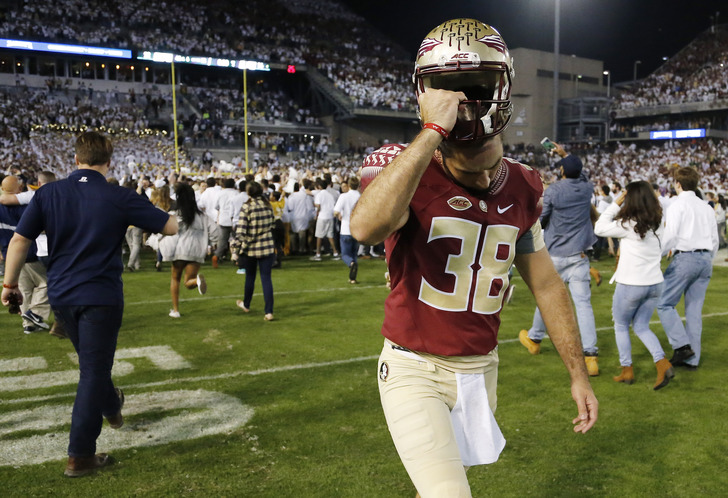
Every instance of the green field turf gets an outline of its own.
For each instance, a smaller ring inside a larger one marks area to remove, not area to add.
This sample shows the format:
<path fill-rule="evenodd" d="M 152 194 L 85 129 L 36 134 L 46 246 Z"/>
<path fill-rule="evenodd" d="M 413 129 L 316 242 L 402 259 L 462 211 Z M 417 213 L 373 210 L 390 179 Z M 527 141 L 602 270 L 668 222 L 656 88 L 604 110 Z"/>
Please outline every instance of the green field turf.
<path fill-rule="evenodd" d="M 0 313 L 0 496 L 204 496 L 303 497 L 414 497 L 415 492 L 394 450 L 379 404 L 376 377 L 376 357 L 381 351 L 385 263 L 380 260 L 361 261 L 358 286 L 348 284 L 348 271 L 340 261 L 286 260 L 283 269 L 274 271 L 276 322 L 264 322 L 259 286 L 249 315 L 236 308 L 234 301 L 242 295 L 243 278 L 228 263 L 215 271 L 207 265 L 208 295 L 182 290 L 181 319 L 170 319 L 169 272 L 155 273 L 150 254 L 145 252 L 142 271 L 125 274 L 126 311 L 119 339 L 115 382 L 126 391 L 125 426 L 116 432 L 104 426 L 97 450 L 111 452 L 117 464 L 93 476 L 74 480 L 62 476 L 76 377 L 71 344 L 42 333 L 23 335 L 19 318 Z M 535 303 L 517 275 L 514 300 L 502 313 L 498 411 L 495 415 L 508 442 L 498 463 L 470 469 L 469 478 L 474 496 L 615 496 L 726 496 L 728 485 L 725 463 L 728 454 L 726 373 L 728 268 L 716 267 L 704 308 L 703 357 L 698 371 L 677 370 L 676 378 L 662 391 L 652 391 L 655 373 L 650 354 L 632 335 L 636 383 L 628 387 L 611 380 L 620 370 L 611 325 L 611 259 L 597 264 L 606 278 L 600 287 L 592 286 L 602 374 L 592 382 L 600 404 L 600 419 L 588 435 L 573 434 L 570 422 L 577 412 L 571 400 L 567 373 L 550 342 L 544 342 L 540 356 L 530 356 L 516 339 L 520 328 L 529 328 Z M 671 351 L 655 313 L 653 327 L 670 357 Z"/>

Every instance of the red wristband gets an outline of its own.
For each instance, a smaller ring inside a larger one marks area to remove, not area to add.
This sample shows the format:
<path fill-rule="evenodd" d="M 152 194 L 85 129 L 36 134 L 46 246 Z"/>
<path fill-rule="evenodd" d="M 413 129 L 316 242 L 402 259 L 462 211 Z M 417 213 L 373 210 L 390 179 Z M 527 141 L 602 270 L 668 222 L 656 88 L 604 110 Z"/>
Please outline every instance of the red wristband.
<path fill-rule="evenodd" d="M 444 139 L 448 139 L 449 135 L 449 132 L 447 131 L 442 127 L 434 123 L 430 122 L 429 123 L 425 123 L 423 126 L 424 129 L 430 129 L 435 131 L 441 135 Z"/>
<path fill-rule="evenodd" d="M 18 284 L 10 285 L 12 284 L 7 284 L 3 283 L 3 288 L 11 289 L 15 289 L 18 288 Z"/>

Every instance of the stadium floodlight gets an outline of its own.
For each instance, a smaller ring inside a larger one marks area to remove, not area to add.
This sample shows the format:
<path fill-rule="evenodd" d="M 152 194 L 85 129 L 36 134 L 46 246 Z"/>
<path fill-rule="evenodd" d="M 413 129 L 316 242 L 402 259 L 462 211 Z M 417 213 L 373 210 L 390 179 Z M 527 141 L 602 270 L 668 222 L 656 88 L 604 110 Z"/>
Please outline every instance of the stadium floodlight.
<path fill-rule="evenodd" d="M 633 68 L 633 81 L 636 82 L 637 80 L 637 66 L 643 62 L 640 60 L 635 60 Z"/>

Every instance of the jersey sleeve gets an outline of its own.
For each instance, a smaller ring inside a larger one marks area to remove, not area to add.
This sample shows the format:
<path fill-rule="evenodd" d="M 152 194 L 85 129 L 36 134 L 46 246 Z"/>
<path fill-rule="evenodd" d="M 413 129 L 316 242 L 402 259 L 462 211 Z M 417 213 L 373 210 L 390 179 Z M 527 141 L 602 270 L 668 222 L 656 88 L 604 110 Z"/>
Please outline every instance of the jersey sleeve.
<path fill-rule="evenodd" d="M 35 192 L 31 190 L 27 190 L 29 191 L 21 192 L 15 195 L 19 205 L 28 205 L 34 196 Z"/>
<path fill-rule="evenodd" d="M 361 192 L 363 192 L 366 188 L 374 179 L 385 168 L 406 148 L 406 145 L 400 144 L 389 144 L 378 149 L 368 156 L 365 159 L 360 170 L 361 182 Z"/>
<path fill-rule="evenodd" d="M 536 221 L 532 227 L 520 237 L 516 243 L 516 254 L 528 254 L 536 252 L 545 247 L 543 232 L 539 221 Z"/>
<path fill-rule="evenodd" d="M 34 240 L 45 230 L 40 203 L 40 196 L 36 195 L 33 196 L 23 214 L 15 230 L 18 234 L 28 239 Z"/>

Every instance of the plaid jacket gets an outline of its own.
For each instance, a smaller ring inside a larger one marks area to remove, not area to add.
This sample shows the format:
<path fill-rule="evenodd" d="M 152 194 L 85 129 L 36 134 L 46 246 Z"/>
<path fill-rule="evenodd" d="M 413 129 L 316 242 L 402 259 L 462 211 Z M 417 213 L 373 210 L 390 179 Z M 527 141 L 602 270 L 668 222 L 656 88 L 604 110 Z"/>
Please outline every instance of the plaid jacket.
<path fill-rule="evenodd" d="M 272 232 L 274 221 L 273 211 L 270 205 L 260 198 L 255 198 L 247 201 L 242 207 L 239 216 L 233 247 L 233 251 L 241 255 L 258 258 L 265 257 L 275 253 L 275 247 Z"/>

